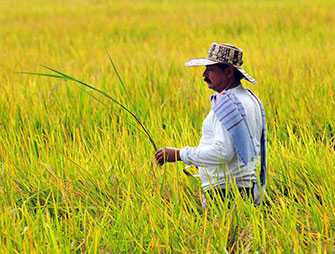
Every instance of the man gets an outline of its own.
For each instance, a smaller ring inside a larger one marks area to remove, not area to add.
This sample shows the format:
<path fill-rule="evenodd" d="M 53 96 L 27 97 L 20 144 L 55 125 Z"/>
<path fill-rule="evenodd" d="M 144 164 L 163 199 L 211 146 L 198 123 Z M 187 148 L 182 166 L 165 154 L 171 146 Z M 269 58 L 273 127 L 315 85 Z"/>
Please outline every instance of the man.
<path fill-rule="evenodd" d="M 259 156 L 261 157 L 261 168 L 260 181 L 263 191 L 265 187 L 266 173 L 266 132 L 265 113 L 262 105 L 258 98 L 249 90 L 244 88 L 241 84 L 241 78 L 255 84 L 256 80 L 247 73 L 242 67 L 242 50 L 232 45 L 212 43 L 207 58 L 192 59 L 184 65 L 189 66 L 205 66 L 203 77 L 209 88 L 216 92 L 211 98 L 212 109 L 204 120 L 202 134 L 199 145 L 195 147 L 187 146 L 181 149 L 165 147 L 158 150 L 155 155 L 156 160 L 161 166 L 166 162 L 184 161 L 184 163 L 198 167 L 203 189 L 211 197 L 218 192 L 223 199 L 230 192 L 232 186 L 236 184 L 240 193 L 244 197 L 252 196 L 256 204 L 260 204 L 260 193 L 256 178 L 256 166 Z"/>

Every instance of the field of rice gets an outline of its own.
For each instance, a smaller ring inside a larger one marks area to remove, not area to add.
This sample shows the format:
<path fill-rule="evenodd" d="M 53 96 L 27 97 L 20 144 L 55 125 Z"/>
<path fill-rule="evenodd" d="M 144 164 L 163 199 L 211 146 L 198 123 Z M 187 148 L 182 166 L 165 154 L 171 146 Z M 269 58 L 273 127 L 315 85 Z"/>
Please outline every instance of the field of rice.
<path fill-rule="evenodd" d="M 334 0 L 234 1 L 148 1 L 66 0 L 46 1 L 1 0 L 0 5 L 0 247 L 2 253 L 247 253 L 331 253 L 335 251 L 335 42 L 335 29 Z M 44 71 L 42 64 L 72 75 L 106 92 L 135 112 L 151 133 L 158 147 L 172 146 L 198 145 L 203 120 L 210 108 L 209 97 L 212 93 L 204 82 L 202 76 L 203 68 L 185 69 L 184 62 L 190 58 L 206 56 L 208 48 L 213 41 L 232 43 L 244 49 L 244 66 L 258 81 L 256 87 L 243 82 L 260 97 L 266 109 L 268 124 L 268 184 L 265 202 L 258 208 L 251 203 L 237 199 L 229 210 L 227 203 L 202 211 L 200 199 L 201 187 L 199 180 L 185 176 L 182 162 L 160 166 L 155 165 L 153 148 L 134 120 L 117 105 L 95 92 L 65 80 L 18 74 L 23 71 L 34 72 Z M 106 52 L 110 53 L 125 84 L 121 85 Z"/>

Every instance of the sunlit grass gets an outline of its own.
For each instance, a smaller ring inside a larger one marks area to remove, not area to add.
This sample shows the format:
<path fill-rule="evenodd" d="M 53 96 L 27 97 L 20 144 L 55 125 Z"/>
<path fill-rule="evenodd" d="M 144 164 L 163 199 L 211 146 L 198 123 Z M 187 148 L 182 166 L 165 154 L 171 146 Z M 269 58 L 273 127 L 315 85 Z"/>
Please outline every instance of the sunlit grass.
<path fill-rule="evenodd" d="M 283 1 L 279 2 L 267 1 L 188 1 L 182 6 L 179 2 L 123 1 L 118 3 L 105 1 L 58 1 L 51 3 L 35 0 L 31 1 L 17 1 L 14 9 L 11 1 L 1 1 L 0 52 L 0 244 L 2 252 L 96 252 L 100 253 L 177 252 L 217 253 L 232 252 L 334 252 L 334 204 L 335 94 L 334 72 L 335 66 L 335 23 L 331 1 Z M 227 209 L 227 204 L 202 212 L 200 199 L 201 189 L 198 180 L 184 176 L 182 163 L 167 165 L 161 168 L 154 163 L 152 146 L 134 125 L 134 121 L 119 107 L 104 97 L 99 97 L 100 103 L 78 87 L 69 85 L 67 81 L 19 75 L 18 71 L 40 72 L 40 65 L 52 66 L 81 79 L 108 93 L 135 113 L 149 130 L 158 147 L 196 145 L 200 137 L 202 121 L 210 107 L 208 98 L 211 93 L 202 81 L 202 69 L 185 69 L 182 64 L 190 58 L 205 55 L 212 40 L 234 43 L 244 49 L 245 67 L 259 81 L 256 86 L 245 85 L 254 90 L 264 103 L 268 118 L 269 176 L 266 203 L 258 209 L 238 199 L 232 209 Z M 121 85 L 105 49 L 110 52 L 125 84 L 126 89 Z"/>

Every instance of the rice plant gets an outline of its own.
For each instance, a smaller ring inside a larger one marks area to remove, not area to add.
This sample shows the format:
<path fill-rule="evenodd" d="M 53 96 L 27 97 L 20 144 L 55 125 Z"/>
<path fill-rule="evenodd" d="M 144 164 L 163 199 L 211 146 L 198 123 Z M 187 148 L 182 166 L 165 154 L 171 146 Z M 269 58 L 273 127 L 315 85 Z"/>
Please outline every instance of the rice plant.
<path fill-rule="evenodd" d="M 335 87 L 333 71 L 335 64 L 333 1 L 248 1 L 185 1 L 182 6 L 179 1 L 63 1 L 43 2 L 39 0 L 19 1 L 0 2 L 1 23 L 0 30 L 0 85 L 0 240 L 1 252 L 8 253 L 221 253 L 334 253 L 334 217 L 335 113 Z M 256 87 L 243 83 L 263 100 L 268 116 L 268 184 L 266 201 L 258 208 L 238 198 L 228 210 L 228 202 L 218 206 L 213 204 L 205 211 L 201 209 L 201 187 L 199 181 L 183 174 L 184 163 L 157 166 L 154 161 L 154 147 L 197 145 L 201 134 L 202 122 L 210 108 L 209 99 L 211 92 L 202 81 L 202 69 L 185 69 L 183 63 L 190 58 L 204 56 L 209 45 L 213 41 L 234 43 L 244 50 L 245 67 L 258 81 Z M 54 67 L 43 73 L 53 78 L 17 74 L 21 71 L 40 73 L 40 65 Z M 119 105 L 125 106 L 136 118 Z M 147 132 L 137 123 L 139 119 Z M 94 89 L 104 92 L 109 98 Z"/>

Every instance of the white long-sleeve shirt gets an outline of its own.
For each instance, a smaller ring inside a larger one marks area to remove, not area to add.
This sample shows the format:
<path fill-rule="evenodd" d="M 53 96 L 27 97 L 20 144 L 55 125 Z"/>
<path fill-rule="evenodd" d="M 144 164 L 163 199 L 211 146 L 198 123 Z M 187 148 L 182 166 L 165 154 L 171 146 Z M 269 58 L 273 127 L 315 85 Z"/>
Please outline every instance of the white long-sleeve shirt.
<path fill-rule="evenodd" d="M 237 187 L 251 187 L 256 178 L 256 166 L 260 152 L 260 142 L 262 127 L 262 118 L 260 109 L 257 100 L 241 85 L 230 90 L 230 91 L 235 94 L 242 104 L 246 112 L 246 118 L 250 131 L 251 135 L 256 146 L 257 157 L 246 165 L 243 165 L 235 151 L 232 139 L 229 132 L 225 129 L 217 118 L 212 109 L 203 122 L 202 135 L 199 145 L 195 147 L 186 146 L 180 150 L 180 157 L 185 164 L 198 166 L 199 170 L 199 174 L 202 182 L 202 186 L 205 191 L 215 186 L 219 186 L 222 188 L 229 186 L 232 181 L 236 181 Z"/>

